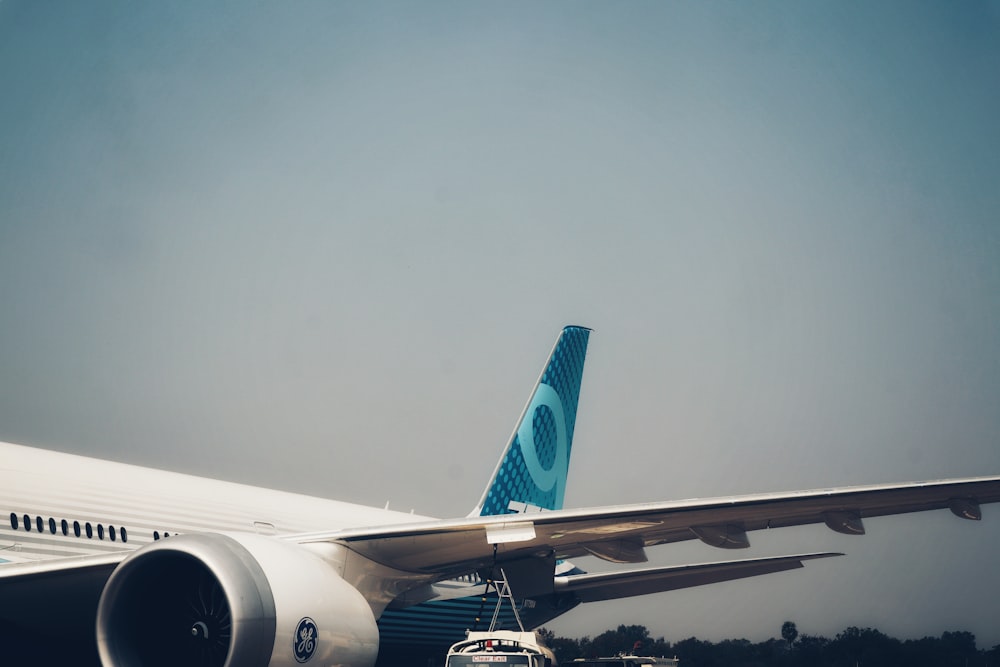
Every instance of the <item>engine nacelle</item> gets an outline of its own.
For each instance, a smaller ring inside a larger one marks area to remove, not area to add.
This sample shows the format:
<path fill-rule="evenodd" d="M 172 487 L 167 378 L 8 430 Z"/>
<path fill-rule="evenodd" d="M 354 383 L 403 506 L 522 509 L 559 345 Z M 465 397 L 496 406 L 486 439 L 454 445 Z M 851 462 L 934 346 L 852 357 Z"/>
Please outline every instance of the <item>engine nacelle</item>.
<path fill-rule="evenodd" d="M 97 618 L 97 636 L 101 662 L 107 667 L 281 667 L 346 665 L 368 667 L 374 663 L 378 652 L 378 629 L 369 604 L 357 590 L 337 575 L 332 566 L 304 548 L 272 538 L 250 534 L 196 534 L 172 536 L 146 546 L 127 557 L 110 576 L 101 597 Z"/>

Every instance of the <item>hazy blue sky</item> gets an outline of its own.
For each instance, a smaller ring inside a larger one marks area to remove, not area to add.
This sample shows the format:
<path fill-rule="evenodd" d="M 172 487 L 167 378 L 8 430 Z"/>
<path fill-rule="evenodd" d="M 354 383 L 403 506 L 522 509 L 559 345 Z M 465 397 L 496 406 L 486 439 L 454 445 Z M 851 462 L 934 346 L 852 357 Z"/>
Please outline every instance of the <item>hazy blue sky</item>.
<path fill-rule="evenodd" d="M 0 3 L 0 439 L 382 506 L 441 516 L 465 515 L 477 500 L 560 327 L 571 323 L 593 327 L 566 502 L 574 507 L 751 492 L 1000 473 L 1000 2 L 250 3 L 4 2 Z M 782 621 L 794 620 L 802 633 L 831 635 L 850 625 L 873 626 L 901 638 L 971 629 L 984 647 L 1000 643 L 1000 507 L 986 506 L 982 523 L 962 522 L 946 512 L 871 520 L 865 538 L 850 538 L 819 527 L 751 535 L 750 557 L 827 550 L 849 554 L 793 573 L 583 608 L 549 627 L 579 637 L 621 623 L 641 623 L 667 638 L 778 637 Z M 655 549 L 656 564 L 721 560 L 734 556 L 698 543 Z"/>

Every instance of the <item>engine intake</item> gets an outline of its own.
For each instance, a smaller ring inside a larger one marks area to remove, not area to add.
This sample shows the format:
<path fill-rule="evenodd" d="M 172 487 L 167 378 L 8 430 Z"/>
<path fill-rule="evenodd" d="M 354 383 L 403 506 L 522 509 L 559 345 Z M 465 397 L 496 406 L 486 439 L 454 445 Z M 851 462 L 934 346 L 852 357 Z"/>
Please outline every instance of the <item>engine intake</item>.
<path fill-rule="evenodd" d="M 141 548 L 124 560 L 107 581 L 98 609 L 97 638 L 102 663 L 108 667 L 164 667 L 180 665 L 195 667 L 294 667 L 304 664 L 319 666 L 335 664 L 365 667 L 373 664 L 378 650 L 378 631 L 370 606 L 360 593 L 337 575 L 332 566 L 304 548 L 272 538 L 248 534 L 196 534 L 170 537 Z"/>

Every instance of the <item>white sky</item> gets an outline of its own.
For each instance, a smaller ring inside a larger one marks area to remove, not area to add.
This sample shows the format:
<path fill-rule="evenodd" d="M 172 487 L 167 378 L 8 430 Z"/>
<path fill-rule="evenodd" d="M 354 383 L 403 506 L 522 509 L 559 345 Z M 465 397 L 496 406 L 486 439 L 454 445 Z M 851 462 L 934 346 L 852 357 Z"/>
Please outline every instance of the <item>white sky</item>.
<path fill-rule="evenodd" d="M 250 4 L 32 3 L 6 0 L 0 11 L 0 439 L 370 504 L 441 516 L 463 515 L 475 504 L 558 331 L 565 323 L 593 326 L 566 503 L 576 506 L 1000 473 L 1000 7 L 997 3 L 340 3 Z M 983 648 L 998 644 L 1000 511 L 987 505 L 981 525 L 942 513 L 870 520 L 865 538 L 849 538 L 818 527 L 751 535 L 749 557 L 830 550 L 849 554 L 787 574 L 581 608 L 549 627 L 566 636 L 592 635 L 621 623 L 641 623 L 668 640 L 775 637 L 788 619 L 803 633 L 831 636 L 850 625 L 871 626 L 902 639 L 969 629 Z M 735 554 L 691 544 L 655 549 L 656 563 L 722 560 Z"/>

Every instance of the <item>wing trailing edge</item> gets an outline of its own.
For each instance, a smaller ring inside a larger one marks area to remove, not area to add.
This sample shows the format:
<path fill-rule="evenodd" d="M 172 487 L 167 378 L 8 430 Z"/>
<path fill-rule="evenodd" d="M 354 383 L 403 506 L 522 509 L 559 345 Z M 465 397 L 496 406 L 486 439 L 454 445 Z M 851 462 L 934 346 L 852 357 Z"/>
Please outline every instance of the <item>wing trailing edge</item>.
<path fill-rule="evenodd" d="M 555 591 L 572 593 L 583 602 L 591 602 L 635 596 L 681 589 L 796 569 L 804 567 L 804 561 L 844 555 L 841 553 L 813 553 L 807 554 L 712 563 L 651 568 L 624 571 L 555 576 Z"/>

